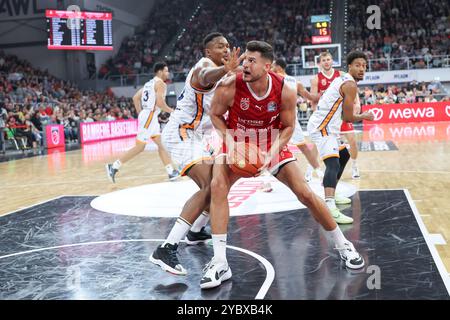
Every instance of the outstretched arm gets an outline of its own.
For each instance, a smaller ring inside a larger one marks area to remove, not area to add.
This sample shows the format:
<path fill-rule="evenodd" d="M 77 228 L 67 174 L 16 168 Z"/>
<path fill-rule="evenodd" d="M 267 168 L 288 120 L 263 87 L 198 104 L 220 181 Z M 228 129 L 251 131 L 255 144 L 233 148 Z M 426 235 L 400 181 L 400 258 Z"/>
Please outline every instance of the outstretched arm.
<path fill-rule="evenodd" d="M 348 81 L 341 85 L 341 91 L 344 98 L 343 103 L 343 120 L 347 122 L 358 122 L 363 120 L 367 120 L 372 121 L 374 118 L 373 114 L 369 112 L 365 112 L 361 114 L 355 114 L 354 110 L 354 106 L 357 93 L 357 86 L 355 82 L 351 81 Z"/>
<path fill-rule="evenodd" d="M 320 94 L 317 93 L 315 94 L 310 93 L 300 82 L 297 82 L 297 94 L 309 100 L 314 103 L 316 103 L 318 102 L 320 98 Z"/>
<path fill-rule="evenodd" d="M 225 75 L 229 72 L 235 70 L 239 66 L 243 59 L 243 55 L 239 56 L 240 48 L 234 48 L 231 52 L 228 60 L 222 60 L 223 66 L 216 66 L 213 62 L 209 60 L 205 60 L 204 64 L 195 70 L 194 70 L 191 82 L 194 87 L 199 87 L 205 89 L 216 83 L 218 81 Z"/>

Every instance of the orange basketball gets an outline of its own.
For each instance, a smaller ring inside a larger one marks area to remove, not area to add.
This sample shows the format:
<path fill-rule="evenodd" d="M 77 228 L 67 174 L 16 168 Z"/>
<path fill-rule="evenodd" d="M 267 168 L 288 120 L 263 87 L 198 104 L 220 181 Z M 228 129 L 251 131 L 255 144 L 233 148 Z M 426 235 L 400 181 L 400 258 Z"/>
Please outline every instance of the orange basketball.
<path fill-rule="evenodd" d="M 231 158 L 231 162 L 229 165 L 232 171 L 236 174 L 242 177 L 252 177 L 257 175 L 261 172 L 257 171 L 263 166 L 263 158 L 260 150 L 257 145 L 243 142 L 238 142 L 240 143 L 236 143 L 234 151 Z"/>

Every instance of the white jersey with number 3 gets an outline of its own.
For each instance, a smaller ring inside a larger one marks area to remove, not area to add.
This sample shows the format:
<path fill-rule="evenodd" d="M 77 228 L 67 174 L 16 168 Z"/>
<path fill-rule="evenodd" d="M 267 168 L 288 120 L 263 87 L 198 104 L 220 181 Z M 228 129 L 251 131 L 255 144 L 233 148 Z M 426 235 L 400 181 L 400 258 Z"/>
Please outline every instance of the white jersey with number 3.
<path fill-rule="evenodd" d="M 345 73 L 334 80 L 323 94 L 318 103 L 317 109 L 310 118 L 308 122 L 308 132 L 321 132 L 322 136 L 333 135 L 339 135 L 342 122 L 342 110 L 343 96 L 341 93 L 341 86 L 346 82 L 351 81 L 355 82 L 354 78 L 349 73 Z"/>
<path fill-rule="evenodd" d="M 156 101 L 155 84 L 157 80 L 154 78 L 147 82 L 146 82 L 144 86 L 142 91 L 141 102 L 142 109 L 149 109 L 151 112 L 155 107 Z"/>

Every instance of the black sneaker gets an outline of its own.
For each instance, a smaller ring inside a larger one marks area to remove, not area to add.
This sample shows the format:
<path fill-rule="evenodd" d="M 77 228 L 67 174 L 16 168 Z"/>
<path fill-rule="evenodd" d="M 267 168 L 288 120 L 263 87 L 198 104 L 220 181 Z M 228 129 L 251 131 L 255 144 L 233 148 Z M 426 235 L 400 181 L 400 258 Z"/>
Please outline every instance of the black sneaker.
<path fill-rule="evenodd" d="M 111 182 L 115 183 L 115 175 L 118 171 L 117 169 L 113 168 L 112 164 L 106 164 L 105 166 L 108 178 L 109 178 Z"/>
<path fill-rule="evenodd" d="M 189 231 L 186 236 L 185 240 L 188 245 L 196 245 L 202 243 L 207 243 L 210 239 L 211 241 L 212 237 L 211 234 L 206 231 L 204 226 L 199 232 L 195 232 Z"/>
<path fill-rule="evenodd" d="M 186 269 L 181 265 L 178 259 L 177 255 L 177 251 L 178 245 L 176 244 L 173 245 L 168 242 L 163 248 L 161 244 L 157 248 L 149 258 L 151 262 L 161 267 L 165 271 L 169 272 L 176 275 L 186 275 L 187 273 Z"/>

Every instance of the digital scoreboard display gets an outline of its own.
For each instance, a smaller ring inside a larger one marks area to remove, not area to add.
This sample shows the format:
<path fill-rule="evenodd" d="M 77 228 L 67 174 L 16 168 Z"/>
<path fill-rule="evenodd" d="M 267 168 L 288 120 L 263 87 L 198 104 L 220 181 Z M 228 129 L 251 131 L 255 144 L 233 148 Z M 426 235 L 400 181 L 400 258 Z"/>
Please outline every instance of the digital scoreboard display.
<path fill-rule="evenodd" d="M 312 40 L 312 44 L 328 44 L 332 42 L 331 33 L 331 25 L 330 27 L 331 17 L 328 15 L 318 15 L 316 16 L 311 16 L 311 21 L 313 28 Z"/>
<path fill-rule="evenodd" d="M 48 49 L 61 50 L 113 50 L 112 31 L 112 12 L 88 12 L 51 10 L 46 10 L 47 29 L 48 35 Z"/>

